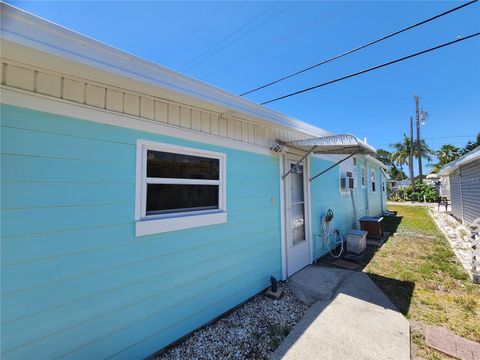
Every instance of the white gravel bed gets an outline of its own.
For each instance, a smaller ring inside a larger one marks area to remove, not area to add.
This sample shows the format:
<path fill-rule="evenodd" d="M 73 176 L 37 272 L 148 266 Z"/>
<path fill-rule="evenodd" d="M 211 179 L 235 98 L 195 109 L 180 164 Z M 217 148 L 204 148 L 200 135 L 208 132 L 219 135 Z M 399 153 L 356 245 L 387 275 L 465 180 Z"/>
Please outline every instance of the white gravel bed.
<path fill-rule="evenodd" d="M 225 317 L 195 332 L 188 338 L 177 346 L 170 348 L 164 353 L 156 357 L 156 360 L 185 359 L 268 359 L 269 357 L 299 320 L 303 317 L 308 307 L 297 299 L 291 292 L 286 283 L 279 283 L 279 287 L 283 289 L 282 297 L 278 300 L 273 299 L 260 294 L 255 297 Z"/>
<path fill-rule="evenodd" d="M 472 260 L 473 250 L 471 240 L 468 235 L 470 231 L 449 214 L 444 212 L 429 211 L 437 225 L 446 237 L 452 249 L 466 271 L 471 277 Z"/>

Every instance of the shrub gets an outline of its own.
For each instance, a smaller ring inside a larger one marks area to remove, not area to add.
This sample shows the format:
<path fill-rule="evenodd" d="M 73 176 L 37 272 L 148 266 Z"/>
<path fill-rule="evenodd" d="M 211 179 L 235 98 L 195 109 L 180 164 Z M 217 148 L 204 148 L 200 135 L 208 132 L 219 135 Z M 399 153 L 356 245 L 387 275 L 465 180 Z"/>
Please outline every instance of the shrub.
<path fill-rule="evenodd" d="M 422 183 L 416 183 L 414 192 L 411 185 L 404 187 L 398 191 L 398 195 L 404 200 L 409 201 L 416 201 L 423 202 L 424 200 L 428 202 L 434 202 L 438 200 L 438 194 L 433 186 Z"/>

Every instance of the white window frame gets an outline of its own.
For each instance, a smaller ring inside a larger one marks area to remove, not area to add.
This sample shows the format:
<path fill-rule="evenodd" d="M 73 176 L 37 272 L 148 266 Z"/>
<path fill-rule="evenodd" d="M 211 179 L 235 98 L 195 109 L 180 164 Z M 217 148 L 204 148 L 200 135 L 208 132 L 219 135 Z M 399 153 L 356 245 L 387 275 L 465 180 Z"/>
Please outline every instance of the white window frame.
<path fill-rule="evenodd" d="M 365 187 L 367 183 L 367 179 L 366 168 L 367 167 L 363 166 L 361 168 L 361 176 L 360 183 L 362 188 L 366 188 Z"/>
<path fill-rule="evenodd" d="M 357 187 L 356 175 L 357 173 L 356 161 L 354 162 L 355 158 L 353 156 L 352 158 L 340 164 L 339 165 L 339 191 L 340 195 L 350 195 L 351 191 L 351 190 L 355 190 Z M 353 177 L 354 184 L 354 188 L 352 189 L 349 188 L 349 183 L 348 179 Z M 342 189 L 341 182 L 341 178 L 346 178 L 346 185 L 345 189 Z M 348 177 L 347 174 L 349 172 L 353 175 L 350 177 Z"/>
<path fill-rule="evenodd" d="M 370 171 L 371 175 L 371 191 L 373 192 L 377 192 L 377 186 L 376 175 L 376 171 L 375 169 L 371 169 Z M 375 190 L 373 189 L 375 186 Z"/>
<path fill-rule="evenodd" d="M 218 224 L 227 222 L 226 191 L 226 154 L 222 153 L 175 145 L 144 140 L 137 140 L 136 175 L 136 193 L 135 206 L 136 236 L 141 236 L 172 231 L 191 228 Z M 208 210 L 199 210 L 184 212 L 178 212 L 150 215 L 146 215 L 146 208 L 147 184 L 206 184 L 219 186 L 219 200 L 218 209 Z M 218 159 L 219 161 L 219 180 L 181 179 L 146 178 L 147 162 L 147 151 L 149 150 Z"/>

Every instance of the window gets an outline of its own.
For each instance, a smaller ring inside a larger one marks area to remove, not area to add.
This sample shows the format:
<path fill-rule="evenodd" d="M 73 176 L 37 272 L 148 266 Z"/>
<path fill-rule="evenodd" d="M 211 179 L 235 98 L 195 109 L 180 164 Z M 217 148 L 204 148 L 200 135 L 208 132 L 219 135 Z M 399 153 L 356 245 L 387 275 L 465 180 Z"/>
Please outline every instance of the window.
<path fill-rule="evenodd" d="M 353 157 L 343 162 L 339 166 L 339 179 L 340 195 L 349 195 L 351 191 L 355 189 L 356 185 L 355 179 L 357 175 L 356 164 L 356 159 L 357 158 Z"/>
<path fill-rule="evenodd" d="M 137 167 L 136 230 L 137 236 L 215 224 L 226 222 L 225 177 L 225 154 L 139 140 L 137 148 Z"/>
<path fill-rule="evenodd" d="M 349 192 L 347 191 L 352 190 L 355 188 L 355 184 L 353 174 L 351 171 L 347 171 L 345 175 L 345 176 L 340 177 L 340 188 L 341 192 Z"/>
<path fill-rule="evenodd" d="M 361 183 L 362 187 L 365 187 L 366 179 L 366 171 L 365 167 L 362 167 L 361 170 Z"/>
<path fill-rule="evenodd" d="M 371 180 L 372 188 L 372 192 L 375 192 L 376 190 L 376 174 L 375 170 L 372 169 L 371 172 Z"/>

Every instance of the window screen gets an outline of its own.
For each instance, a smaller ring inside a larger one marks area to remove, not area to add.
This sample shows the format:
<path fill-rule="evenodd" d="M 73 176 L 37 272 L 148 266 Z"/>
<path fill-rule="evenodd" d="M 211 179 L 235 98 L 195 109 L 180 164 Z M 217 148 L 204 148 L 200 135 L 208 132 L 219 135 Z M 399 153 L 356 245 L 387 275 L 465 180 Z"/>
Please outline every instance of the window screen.
<path fill-rule="evenodd" d="M 177 153 L 152 150 L 147 150 L 146 155 L 146 216 L 153 215 L 219 209 L 220 177 L 220 159 Z"/>

